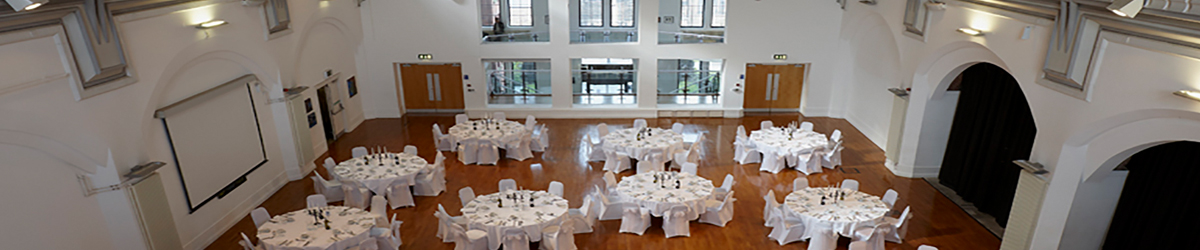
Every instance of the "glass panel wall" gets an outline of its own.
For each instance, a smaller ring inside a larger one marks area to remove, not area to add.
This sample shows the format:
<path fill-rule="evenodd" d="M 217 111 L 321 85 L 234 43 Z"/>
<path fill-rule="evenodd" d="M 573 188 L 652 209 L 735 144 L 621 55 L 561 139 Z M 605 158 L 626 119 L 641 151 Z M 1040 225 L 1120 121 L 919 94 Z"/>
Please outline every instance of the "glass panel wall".
<path fill-rule="evenodd" d="M 577 105 L 636 104 L 637 75 L 636 66 L 636 59 L 618 58 L 577 58 L 571 60 L 572 69 L 573 103 Z"/>
<path fill-rule="evenodd" d="M 637 11 L 637 0 L 570 0 L 569 4 L 571 20 L 570 35 L 570 43 L 603 43 L 634 42 L 638 41 L 637 27 L 638 23 L 636 19 Z"/>
<path fill-rule="evenodd" d="M 535 60 L 523 59 L 521 60 L 484 60 L 483 65 L 486 71 L 487 88 L 489 97 L 488 104 L 515 104 L 519 105 L 532 104 L 551 104 L 551 78 L 550 61 L 546 59 Z"/>
<path fill-rule="evenodd" d="M 718 104 L 721 87 L 721 76 L 723 68 L 723 60 L 689 59 L 658 59 L 657 88 L 657 104 Z"/>
<path fill-rule="evenodd" d="M 549 23 L 548 0 L 479 0 L 480 20 L 482 37 L 480 42 L 485 43 L 532 42 L 549 42 L 550 37 L 548 33 Z"/>
<path fill-rule="evenodd" d="M 725 35 L 726 10 L 726 0 L 660 0 L 659 17 L 659 24 L 658 44 L 716 43 L 723 43 Z"/>

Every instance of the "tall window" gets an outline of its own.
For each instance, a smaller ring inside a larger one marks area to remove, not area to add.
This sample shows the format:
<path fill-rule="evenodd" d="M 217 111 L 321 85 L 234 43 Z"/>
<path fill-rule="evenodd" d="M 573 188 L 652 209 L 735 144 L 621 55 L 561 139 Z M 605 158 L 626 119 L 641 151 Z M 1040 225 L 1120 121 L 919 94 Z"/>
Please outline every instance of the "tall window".
<path fill-rule="evenodd" d="M 721 73 L 723 69 L 723 60 L 682 59 L 658 59 L 658 74 L 657 95 L 659 104 L 718 104 L 721 84 Z"/>
<path fill-rule="evenodd" d="M 704 5 L 704 0 L 681 0 L 681 8 L 680 27 L 703 27 Z"/>
<path fill-rule="evenodd" d="M 636 68 L 636 59 L 618 58 L 576 58 L 571 61 L 572 65 L 573 93 L 573 104 L 636 104 L 637 73 Z"/>
<path fill-rule="evenodd" d="M 713 0 L 713 10 L 711 27 L 726 27 L 726 4 L 727 0 Z"/>
<path fill-rule="evenodd" d="M 482 26 L 492 26 L 495 22 L 495 18 L 500 17 L 500 0 L 480 0 L 481 6 L 481 16 Z"/>
<path fill-rule="evenodd" d="M 523 60 L 519 61 L 499 60 L 485 60 L 483 64 L 486 71 L 489 99 L 488 104 L 551 104 L 550 60 Z"/>
<path fill-rule="evenodd" d="M 510 26 L 532 26 L 533 22 L 532 13 L 532 7 L 531 0 L 510 0 L 509 5 L 509 16 Z"/>
<path fill-rule="evenodd" d="M 635 4 L 635 0 L 611 0 L 611 15 L 610 26 L 615 27 L 634 27 L 634 18 L 635 13 L 634 8 Z"/>
<path fill-rule="evenodd" d="M 579 22 L 581 27 L 598 27 L 603 26 L 603 0 L 580 0 L 579 13 Z"/>

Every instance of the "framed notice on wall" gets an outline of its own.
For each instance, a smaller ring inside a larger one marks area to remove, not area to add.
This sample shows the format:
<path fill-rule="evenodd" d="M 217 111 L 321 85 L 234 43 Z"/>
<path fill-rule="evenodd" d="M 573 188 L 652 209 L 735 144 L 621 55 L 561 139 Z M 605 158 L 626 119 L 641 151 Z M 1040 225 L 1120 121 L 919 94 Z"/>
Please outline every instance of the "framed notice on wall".
<path fill-rule="evenodd" d="M 317 120 L 316 113 L 309 113 L 307 117 L 309 125 L 310 128 L 314 127 L 317 123 Z"/>
<path fill-rule="evenodd" d="M 357 94 L 358 90 L 357 89 L 356 80 L 354 76 L 352 76 L 347 79 L 347 85 L 349 96 L 349 97 L 353 97 Z"/>

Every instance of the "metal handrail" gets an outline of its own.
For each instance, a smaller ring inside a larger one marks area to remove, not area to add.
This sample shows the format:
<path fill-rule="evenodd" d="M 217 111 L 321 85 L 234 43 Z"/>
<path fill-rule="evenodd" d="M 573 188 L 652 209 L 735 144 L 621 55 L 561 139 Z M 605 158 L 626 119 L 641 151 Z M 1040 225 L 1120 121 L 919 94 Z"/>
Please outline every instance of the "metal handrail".
<path fill-rule="evenodd" d="M 533 43 L 538 41 L 539 34 L 548 34 L 548 31 L 541 31 L 537 32 L 527 32 L 513 33 L 497 34 L 487 35 L 482 38 L 480 42 L 510 42 L 514 41 L 516 37 L 523 36 L 527 36 L 531 37 Z M 493 38 L 500 38 L 502 39 L 507 38 L 507 40 L 492 41 Z"/>

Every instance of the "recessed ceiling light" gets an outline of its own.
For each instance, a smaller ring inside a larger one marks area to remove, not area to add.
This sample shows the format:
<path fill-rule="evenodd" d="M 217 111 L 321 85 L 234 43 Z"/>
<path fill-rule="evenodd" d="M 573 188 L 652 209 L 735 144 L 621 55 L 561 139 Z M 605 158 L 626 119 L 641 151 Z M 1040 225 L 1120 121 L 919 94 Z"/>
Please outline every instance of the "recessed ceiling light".
<path fill-rule="evenodd" d="M 28 11 L 33 10 L 41 6 L 42 6 L 50 0 L 5 0 L 11 8 L 19 12 L 24 11 Z"/>
<path fill-rule="evenodd" d="M 967 27 L 961 28 L 960 28 L 956 31 L 973 36 L 980 36 L 984 33 L 982 31 L 977 29 Z"/>
<path fill-rule="evenodd" d="M 1119 16 L 1124 17 L 1134 18 L 1140 11 L 1145 3 L 1145 0 L 1114 0 L 1111 4 L 1106 7 L 1110 11 Z"/>
<path fill-rule="evenodd" d="M 199 24 L 195 27 L 202 29 L 206 29 L 215 27 L 227 24 L 227 22 L 223 20 L 217 19 L 208 21 Z"/>
<path fill-rule="evenodd" d="M 1174 92 L 1174 94 L 1182 97 L 1197 101 L 1200 101 L 1200 91 L 1183 90 L 1179 90 L 1179 91 Z"/>

